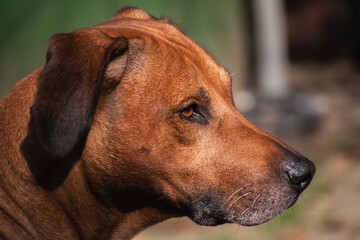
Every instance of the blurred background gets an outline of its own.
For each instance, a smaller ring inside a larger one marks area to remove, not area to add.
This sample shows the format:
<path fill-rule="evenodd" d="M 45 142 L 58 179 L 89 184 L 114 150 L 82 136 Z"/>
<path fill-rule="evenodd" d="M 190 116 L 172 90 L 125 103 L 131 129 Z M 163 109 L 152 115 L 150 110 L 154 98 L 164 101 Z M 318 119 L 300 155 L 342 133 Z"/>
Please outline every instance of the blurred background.
<path fill-rule="evenodd" d="M 169 17 L 179 24 L 188 35 L 207 50 L 219 63 L 228 69 L 232 76 L 234 101 L 238 109 L 251 121 L 280 138 L 315 162 L 317 166 L 317 173 L 312 183 L 295 206 L 270 222 L 257 227 L 245 227 L 233 225 L 225 225 L 218 227 L 201 227 L 184 218 L 170 220 L 150 228 L 137 236 L 137 240 L 161 240 L 165 239 L 180 240 L 286 239 L 295 240 L 307 239 L 322 240 L 360 240 L 360 2 L 356 0 L 212 0 L 202 1 L 186 0 L 180 1 L 158 0 L 89 0 L 85 1 L 75 0 L 50 1 L 40 0 L 9 1 L 1 0 L 0 19 L 0 98 L 6 96 L 16 82 L 44 64 L 47 42 L 53 34 L 91 26 L 110 19 L 121 6 L 131 5 L 142 8 L 156 17 Z"/>

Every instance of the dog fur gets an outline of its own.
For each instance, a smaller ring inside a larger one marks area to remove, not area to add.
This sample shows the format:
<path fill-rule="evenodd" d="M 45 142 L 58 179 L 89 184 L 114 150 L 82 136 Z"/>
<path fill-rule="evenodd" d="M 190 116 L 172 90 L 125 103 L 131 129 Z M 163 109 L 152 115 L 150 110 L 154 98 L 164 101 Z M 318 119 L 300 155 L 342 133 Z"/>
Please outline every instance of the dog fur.
<path fill-rule="evenodd" d="M 294 204 L 300 194 L 309 184 L 315 172 L 314 164 L 276 138 L 248 122 L 234 107 L 231 91 L 231 80 L 226 70 L 215 62 L 203 49 L 185 35 L 178 26 L 168 19 L 157 19 L 137 8 L 125 7 L 111 20 L 92 27 L 53 36 L 49 43 L 45 65 L 20 81 L 0 103 L 0 238 L 9 239 L 129 239 L 146 227 L 173 217 L 187 216 L 198 224 L 211 225 L 234 223 L 245 225 L 254 225 L 266 222 Z"/>

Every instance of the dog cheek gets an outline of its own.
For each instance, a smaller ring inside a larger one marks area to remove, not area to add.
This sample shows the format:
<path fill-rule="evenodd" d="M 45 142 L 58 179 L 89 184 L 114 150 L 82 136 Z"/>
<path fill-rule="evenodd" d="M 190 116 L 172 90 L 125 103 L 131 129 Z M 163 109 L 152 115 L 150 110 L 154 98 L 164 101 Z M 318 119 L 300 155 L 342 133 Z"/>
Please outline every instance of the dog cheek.
<path fill-rule="evenodd" d="M 175 141 L 176 142 L 182 146 L 191 146 L 195 145 L 197 137 L 197 127 L 195 123 L 187 122 L 186 120 L 182 119 L 176 115 L 169 119 L 169 131 L 172 137 Z"/>
<path fill-rule="evenodd" d="M 120 156 L 115 155 L 100 161 L 92 159 L 90 160 L 82 159 L 86 161 L 85 168 L 86 178 L 88 179 L 88 183 L 94 195 L 98 197 L 99 200 L 107 204 L 115 207 L 123 212 L 132 211 L 137 209 L 149 202 L 153 201 L 158 198 L 161 191 L 157 189 L 156 180 L 158 173 L 154 173 L 143 164 L 143 159 L 137 159 L 133 157 L 127 159 L 124 155 Z"/>
<path fill-rule="evenodd" d="M 103 126 L 95 120 L 92 130 L 89 135 L 86 147 L 83 153 L 82 159 L 89 184 L 93 190 L 94 194 L 100 199 L 118 207 L 122 206 L 126 206 L 130 209 L 134 209 L 147 202 L 150 202 L 160 197 L 163 189 L 159 181 L 166 176 L 164 169 L 165 161 L 160 161 L 162 158 L 157 155 L 161 153 L 163 158 L 171 153 L 169 150 L 157 148 L 153 148 L 148 145 L 155 144 L 147 142 L 147 145 L 142 145 L 141 141 L 133 141 L 129 139 L 116 139 L 111 136 L 122 136 L 120 129 L 116 130 L 107 126 Z M 133 137 L 136 139 L 142 139 L 135 134 Z M 98 136 L 107 136 L 105 139 Z M 126 135 L 131 138 L 131 133 Z M 138 144 L 128 144 L 129 142 Z"/>

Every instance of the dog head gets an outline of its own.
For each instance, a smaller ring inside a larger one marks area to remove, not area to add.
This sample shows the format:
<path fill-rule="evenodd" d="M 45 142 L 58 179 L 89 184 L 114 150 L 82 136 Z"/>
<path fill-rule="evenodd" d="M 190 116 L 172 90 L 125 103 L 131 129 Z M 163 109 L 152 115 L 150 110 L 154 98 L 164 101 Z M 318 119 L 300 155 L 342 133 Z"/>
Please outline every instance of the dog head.
<path fill-rule="evenodd" d="M 111 20 L 91 28 L 78 30 L 68 34 L 55 35 L 50 42 L 47 55 L 47 62 L 41 74 L 35 102 L 31 111 L 37 127 L 37 135 L 43 148 L 58 161 L 78 153 L 87 180 L 94 195 L 105 204 L 114 207 L 122 212 L 129 212 L 150 206 L 161 209 L 164 215 L 175 216 L 187 215 L 198 224 L 213 225 L 230 222 L 245 225 L 260 224 L 273 218 L 294 204 L 300 193 L 309 185 L 316 167 L 308 160 L 276 138 L 248 122 L 237 110 L 233 104 L 230 77 L 226 70 L 215 62 L 204 50 L 185 35 L 180 28 L 167 19 L 157 19 L 137 8 L 124 8 Z"/>

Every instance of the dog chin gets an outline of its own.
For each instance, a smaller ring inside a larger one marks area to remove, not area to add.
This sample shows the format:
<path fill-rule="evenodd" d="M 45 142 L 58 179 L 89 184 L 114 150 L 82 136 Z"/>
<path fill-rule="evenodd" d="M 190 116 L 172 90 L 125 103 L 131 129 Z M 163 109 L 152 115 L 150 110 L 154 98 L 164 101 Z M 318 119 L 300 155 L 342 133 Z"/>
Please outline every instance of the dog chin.
<path fill-rule="evenodd" d="M 286 204 L 282 204 L 278 206 L 266 208 L 266 207 L 253 211 L 249 211 L 249 213 L 245 216 L 239 216 L 239 214 L 235 214 L 233 213 L 229 214 L 227 218 L 227 222 L 230 223 L 238 224 L 244 226 L 254 226 L 262 224 L 267 222 L 271 220 L 276 217 L 289 208 L 295 204 L 297 198 Z"/>
<path fill-rule="evenodd" d="M 224 208 L 222 204 L 217 201 L 208 201 L 211 199 L 202 199 L 192 204 L 190 208 L 185 208 L 188 217 L 197 224 L 207 226 L 214 226 L 228 223 L 232 223 L 247 226 L 255 226 L 269 221 L 277 216 L 287 209 L 294 205 L 299 195 L 294 193 L 287 196 L 268 196 L 246 211 L 245 209 L 240 210 L 236 209 L 229 211 Z"/>

